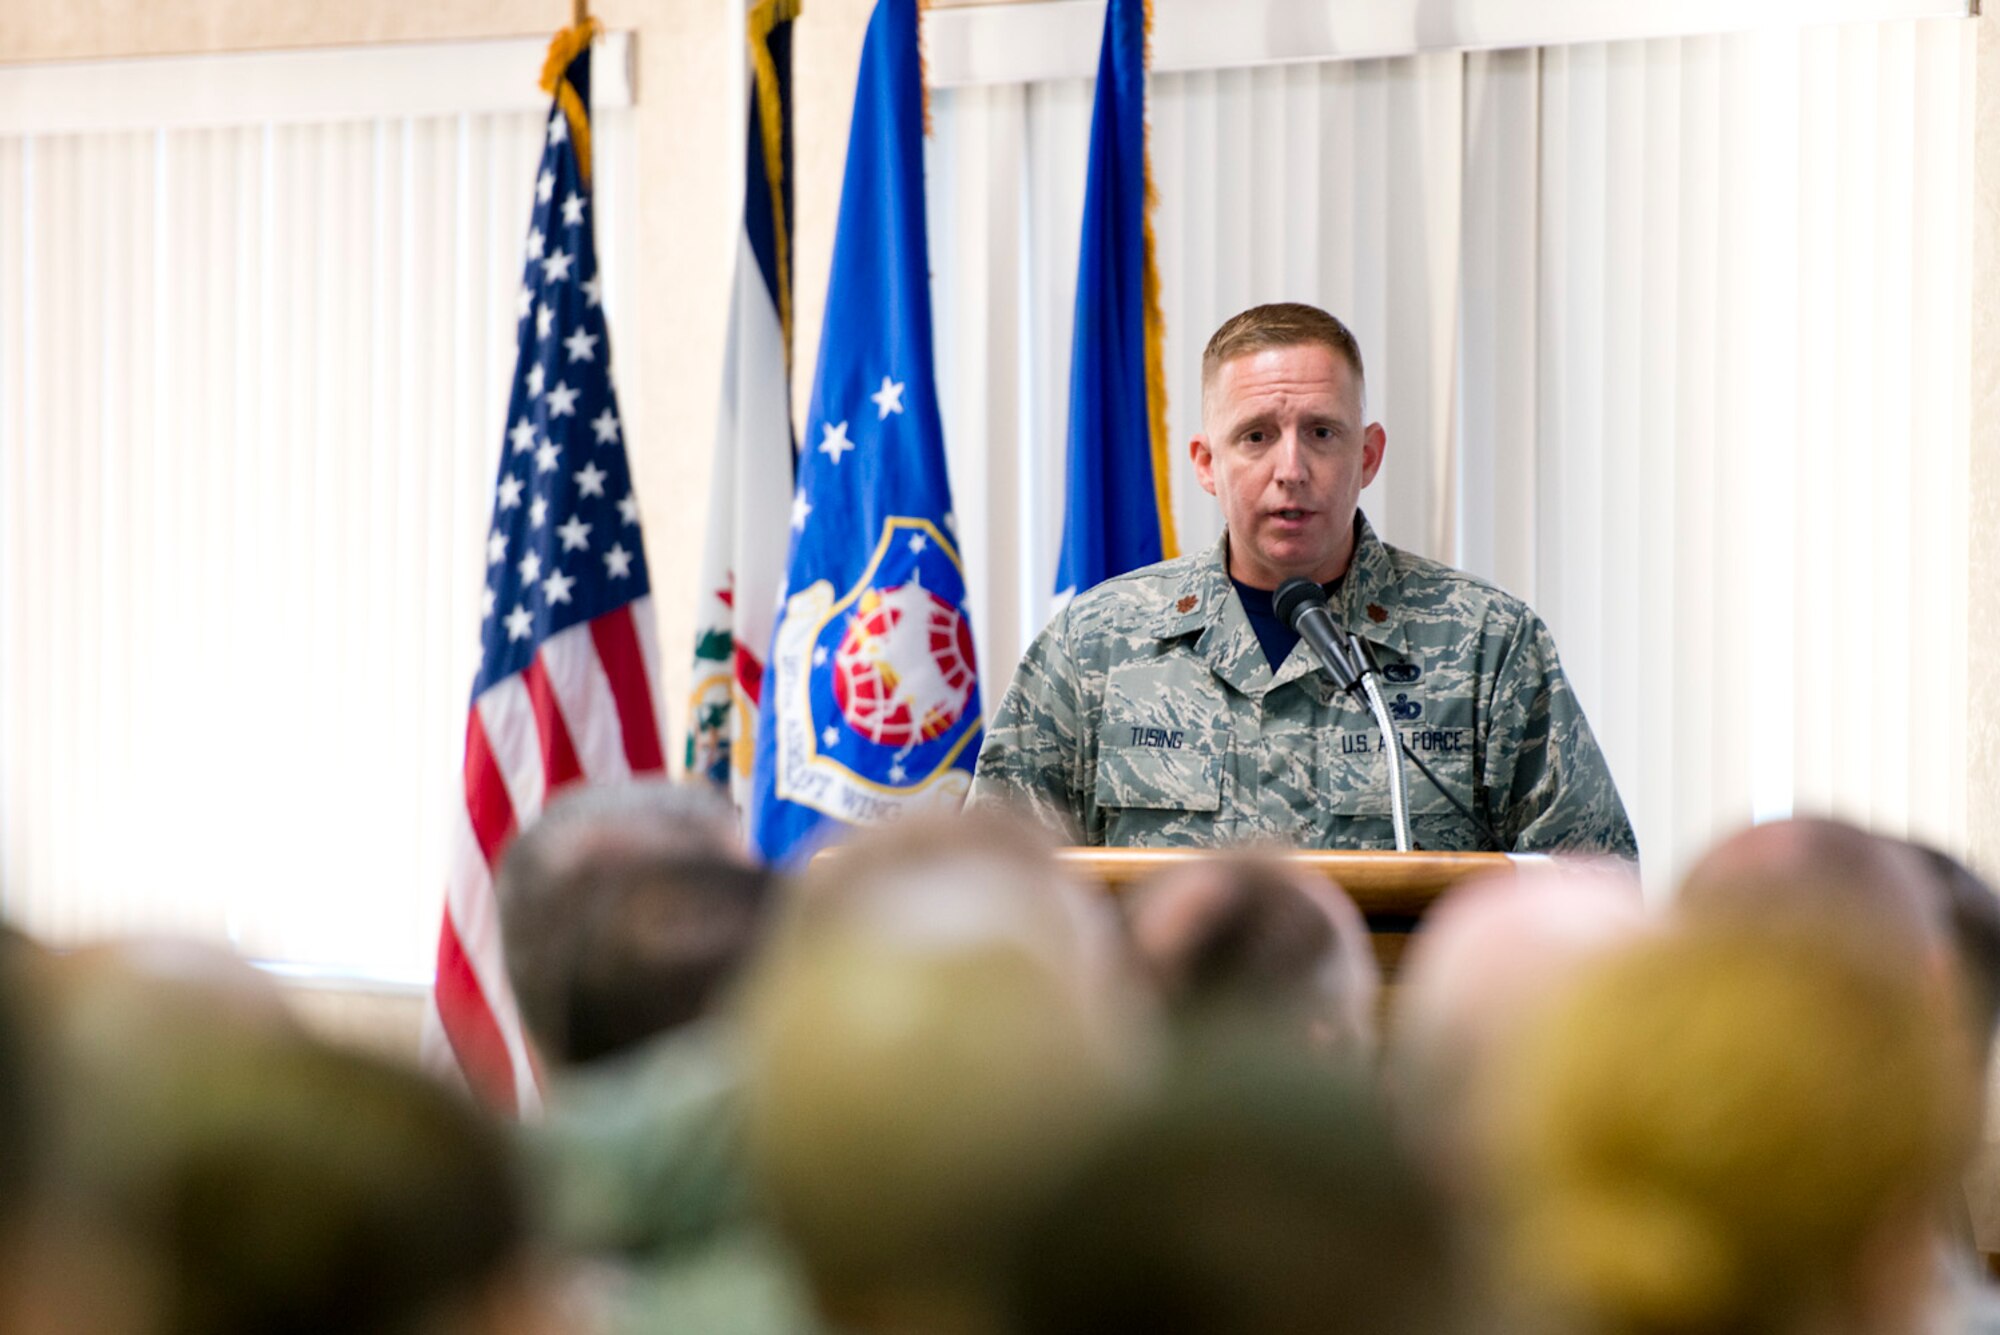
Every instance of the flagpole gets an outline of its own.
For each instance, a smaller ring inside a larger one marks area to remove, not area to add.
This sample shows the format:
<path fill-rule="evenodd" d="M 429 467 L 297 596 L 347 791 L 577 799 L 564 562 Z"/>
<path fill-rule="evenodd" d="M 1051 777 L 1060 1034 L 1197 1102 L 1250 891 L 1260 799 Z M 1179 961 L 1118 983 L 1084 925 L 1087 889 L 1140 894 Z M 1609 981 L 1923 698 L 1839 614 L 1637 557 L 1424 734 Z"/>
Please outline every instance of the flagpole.
<path fill-rule="evenodd" d="M 582 25 L 589 20 L 588 0 L 573 0 L 573 19 L 572 26 Z"/>

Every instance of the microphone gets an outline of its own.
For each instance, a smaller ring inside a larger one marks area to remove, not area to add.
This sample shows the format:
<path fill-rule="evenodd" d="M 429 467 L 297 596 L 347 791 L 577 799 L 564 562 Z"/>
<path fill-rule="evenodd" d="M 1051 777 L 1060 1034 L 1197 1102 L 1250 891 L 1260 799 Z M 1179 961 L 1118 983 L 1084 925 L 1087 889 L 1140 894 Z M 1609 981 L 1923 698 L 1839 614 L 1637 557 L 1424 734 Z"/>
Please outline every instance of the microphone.
<path fill-rule="evenodd" d="M 1361 671 L 1341 642 L 1330 612 L 1326 593 L 1319 584 L 1307 578 L 1295 576 L 1282 582 L 1273 595 L 1273 608 L 1280 620 L 1291 627 L 1305 641 L 1343 689 L 1353 691 L 1358 688 Z"/>
<path fill-rule="evenodd" d="M 1401 759 L 1408 757 L 1431 784 L 1468 821 L 1480 831 L 1492 850 L 1506 851 L 1508 847 L 1488 823 L 1468 808 L 1395 733 L 1374 678 L 1377 673 L 1371 661 L 1366 660 L 1360 640 L 1353 640 L 1353 656 L 1340 641 L 1323 588 L 1309 579 L 1295 576 L 1283 582 L 1273 595 L 1274 610 L 1312 649 L 1343 690 L 1361 695 L 1376 718 L 1378 729 L 1389 749 L 1392 819 L 1396 823 L 1400 850 L 1408 847 L 1407 821 Z"/>
<path fill-rule="evenodd" d="M 1387 773 L 1391 810 L 1391 823 L 1398 852 L 1412 850 L 1400 740 L 1373 676 L 1364 672 L 1365 664 L 1341 642 L 1329 610 L 1327 597 L 1320 585 L 1304 577 L 1292 577 L 1281 583 L 1273 596 L 1274 611 L 1306 642 L 1344 690 L 1361 693 L 1375 719 L 1380 734 Z"/>

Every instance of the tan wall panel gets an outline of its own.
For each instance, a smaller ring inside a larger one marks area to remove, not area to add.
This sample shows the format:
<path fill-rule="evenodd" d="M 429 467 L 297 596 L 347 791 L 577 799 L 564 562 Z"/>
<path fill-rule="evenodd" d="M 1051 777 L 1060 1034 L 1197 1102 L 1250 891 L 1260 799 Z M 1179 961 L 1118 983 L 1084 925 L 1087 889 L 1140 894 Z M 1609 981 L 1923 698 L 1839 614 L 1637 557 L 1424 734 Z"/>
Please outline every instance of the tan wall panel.
<path fill-rule="evenodd" d="M 862 43 L 874 0 L 805 0 L 805 11 L 796 31 L 794 51 L 796 194 L 794 405 L 801 429 L 816 367 L 851 113 Z"/>
<path fill-rule="evenodd" d="M 352 0 L 348 3 L 248 0 L 79 0 L 56 5 L 0 0 L 0 60 L 84 59 L 400 41 L 456 40 L 480 37 L 537 35 L 569 22 L 569 0 Z M 722 23 L 728 7 L 723 0 L 644 2 L 640 0 L 595 0 L 590 11 L 612 27 L 646 31 L 673 28 L 675 14 Z M 869 6 L 841 0 L 806 0 L 811 26 L 843 28 L 852 20 L 856 43 Z M 1021 2 L 1017 0 L 929 0 L 932 7 Z"/>
<path fill-rule="evenodd" d="M 720 0 L 677 0 L 645 7 L 650 20 L 638 27 L 640 302 L 639 361 L 621 360 L 617 384 L 633 428 L 629 438 L 635 482 L 643 511 L 660 649 L 670 765 L 678 765 L 693 638 L 694 591 L 699 574 L 735 232 L 741 226 L 740 113 L 730 106 L 731 62 L 743 60 L 743 43 Z"/>
<path fill-rule="evenodd" d="M 87 59 L 374 43 L 534 35 L 553 31 L 570 20 L 568 0 L 353 0 L 349 3 L 254 0 L 83 0 L 57 5 L 0 0 L 0 60 Z M 663 9 L 720 9 L 716 3 L 651 5 L 627 1 L 592 5 L 593 13 L 614 27 L 642 28 Z"/>

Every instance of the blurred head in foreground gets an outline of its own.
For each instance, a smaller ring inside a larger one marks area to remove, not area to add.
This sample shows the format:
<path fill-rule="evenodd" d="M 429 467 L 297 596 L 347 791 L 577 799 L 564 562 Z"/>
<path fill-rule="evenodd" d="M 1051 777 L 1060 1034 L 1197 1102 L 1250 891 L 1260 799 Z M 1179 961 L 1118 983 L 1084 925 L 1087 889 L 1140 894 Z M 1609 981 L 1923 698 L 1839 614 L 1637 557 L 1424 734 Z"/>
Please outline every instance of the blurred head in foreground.
<path fill-rule="evenodd" d="M 0 1332 L 56 1332 L 91 1329 L 89 1322 L 58 1320 L 56 1314 L 79 1305 L 71 1301 L 51 1247 L 44 1206 L 50 1139 L 56 1119 L 51 1105 L 52 1079 L 40 1018 L 48 1009 L 40 978 L 47 960 L 32 942 L 9 928 L 0 927 Z"/>
<path fill-rule="evenodd" d="M 496 881 L 508 967 L 524 1023 L 541 1056 L 557 1067 L 607 1058 L 706 1014 L 732 982 L 760 935 L 772 895 L 769 874 L 747 860 L 728 803 L 709 788 L 656 781 L 574 787 L 558 795 L 509 848 Z"/>
<path fill-rule="evenodd" d="M 1020 1217 L 1036 1205 L 1102 1125 L 1140 1058 L 1104 908 L 1061 877 L 1038 835 L 1008 821 L 911 819 L 870 833 L 813 865 L 796 909 L 760 963 L 744 1000 L 750 1150 L 777 1222 L 795 1247 L 830 1323 L 851 1330 L 946 1332 L 991 1328 L 990 1279 Z"/>
<path fill-rule="evenodd" d="M 1364 920 L 1351 898 L 1319 875 L 1272 858 L 1228 854 L 1180 868 L 1141 888 L 1130 903 L 1131 938 L 1142 965 L 1175 1018 L 1197 1022 L 1212 1020 L 1253 1022 L 1295 1036 L 1311 1050 L 1329 1054 L 1364 1054 L 1373 1048 L 1380 978 Z"/>
<path fill-rule="evenodd" d="M 1212 1046 L 1176 1067 L 1162 1090 L 1118 1123 L 1062 1194 L 1046 1206 L 1021 1242 L 1012 1282 L 1014 1329 L 1032 1335 L 1280 1335 L 1312 1331 L 1351 1331 L 1377 1335 L 1446 1335 L 1461 1328 L 1462 1287 L 1443 1208 L 1394 1143 L 1380 1106 L 1356 1074 L 1312 1061 L 1289 1044 L 1260 1048 L 1242 1037 L 1235 1048 Z"/>
<path fill-rule="evenodd" d="M 1932 872 L 1918 850 L 1836 820 L 1803 816 L 1749 827 L 1715 845 L 1689 872 L 1676 895 L 1675 912 L 1694 920 L 1751 927 L 1766 933 L 1798 932 L 1822 944 L 1837 942 L 1888 969 L 1941 974 L 1950 967 L 1948 930 Z"/>
<path fill-rule="evenodd" d="M 1506 1222 L 1503 1286 L 1573 1328 L 1616 1335 L 1720 1335 L 1831 1331 L 1895 1335 L 1916 1331 L 1935 1275 L 1931 1219 L 1939 1194 L 1960 1167 L 1971 1136 L 1971 1092 L 1965 1069 L 1918 987 L 1795 934 L 1704 927 L 1645 941 L 1604 962 L 1564 995 L 1495 1078 L 1494 1136 Z"/>
<path fill-rule="evenodd" d="M 1610 863 L 1574 868 L 1536 868 L 1467 882 L 1447 893 L 1427 915 L 1402 967 L 1391 1029 L 1389 1079 L 1403 1124 L 1439 1177 L 1457 1193 L 1482 1193 L 1479 1090 L 1485 1071 L 1507 1060 L 1512 1046 L 1537 1012 L 1586 966 L 1648 930 L 1649 920 L 1630 872 Z"/>
<path fill-rule="evenodd" d="M 1991 886 L 1958 860 L 1934 848 L 1912 845 L 1933 878 L 1946 923 L 1972 1039 L 1982 1065 L 2000 1026 L 2000 902 Z"/>
<path fill-rule="evenodd" d="M 469 1105 L 414 1073 L 312 1040 L 266 1006 L 259 990 L 220 968 L 147 973 L 158 952 L 108 952 L 81 952 L 55 978 L 55 1054 L 62 1079 L 54 1169 L 64 1225 L 93 1244 L 88 1274 L 103 1290 L 87 1296 L 120 1307 L 139 1329 L 175 1335 L 340 1332 L 446 1335 L 525 1329 L 536 1308 L 524 1300 L 523 1223 L 504 1141 Z"/>

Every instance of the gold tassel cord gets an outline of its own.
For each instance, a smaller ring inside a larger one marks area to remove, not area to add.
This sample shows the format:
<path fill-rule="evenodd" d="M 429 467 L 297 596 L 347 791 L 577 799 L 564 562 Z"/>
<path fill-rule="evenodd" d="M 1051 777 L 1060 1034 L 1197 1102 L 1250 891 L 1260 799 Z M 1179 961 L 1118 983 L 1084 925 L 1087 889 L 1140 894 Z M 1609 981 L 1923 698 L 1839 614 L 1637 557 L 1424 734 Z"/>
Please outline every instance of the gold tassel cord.
<path fill-rule="evenodd" d="M 769 48 L 769 36 L 778 23 L 795 20 L 803 10 L 800 0 L 756 0 L 747 16 L 747 34 L 761 124 L 762 154 L 772 201 L 778 286 L 777 297 L 787 369 L 792 365 L 793 322 L 788 225 L 783 196 L 783 105 L 776 65 Z"/>
<path fill-rule="evenodd" d="M 1177 533 L 1171 502 L 1169 445 L 1167 433 L 1167 392 L 1164 373 L 1164 321 L 1160 298 L 1160 281 L 1155 258 L 1155 239 L 1150 207 L 1157 200 L 1149 175 L 1147 187 L 1148 215 L 1144 224 L 1145 252 L 1142 287 L 1145 310 L 1146 369 L 1155 494 L 1160 526 L 1162 560 L 1179 556 Z"/>
<path fill-rule="evenodd" d="M 1143 139 L 1144 181 L 1142 291 L 1149 418 L 1155 495 L 1160 531 L 1162 560 L 1179 556 L 1177 533 L 1171 502 L 1169 444 L 1167 436 L 1167 393 L 1164 369 L 1164 322 L 1153 216 L 1159 200 L 1150 160 L 1150 115 L 1146 117 Z M 1153 17 L 1153 0 L 1144 0 L 1144 25 L 1143 70 L 1150 70 Z"/>
<path fill-rule="evenodd" d="M 570 63 L 585 50 L 602 27 L 598 19 L 587 19 L 560 32 L 552 39 L 541 77 L 541 88 L 555 96 L 568 124 L 584 186 L 588 188 L 591 182 L 592 162 L 588 112 L 573 86 L 563 77 Z"/>

